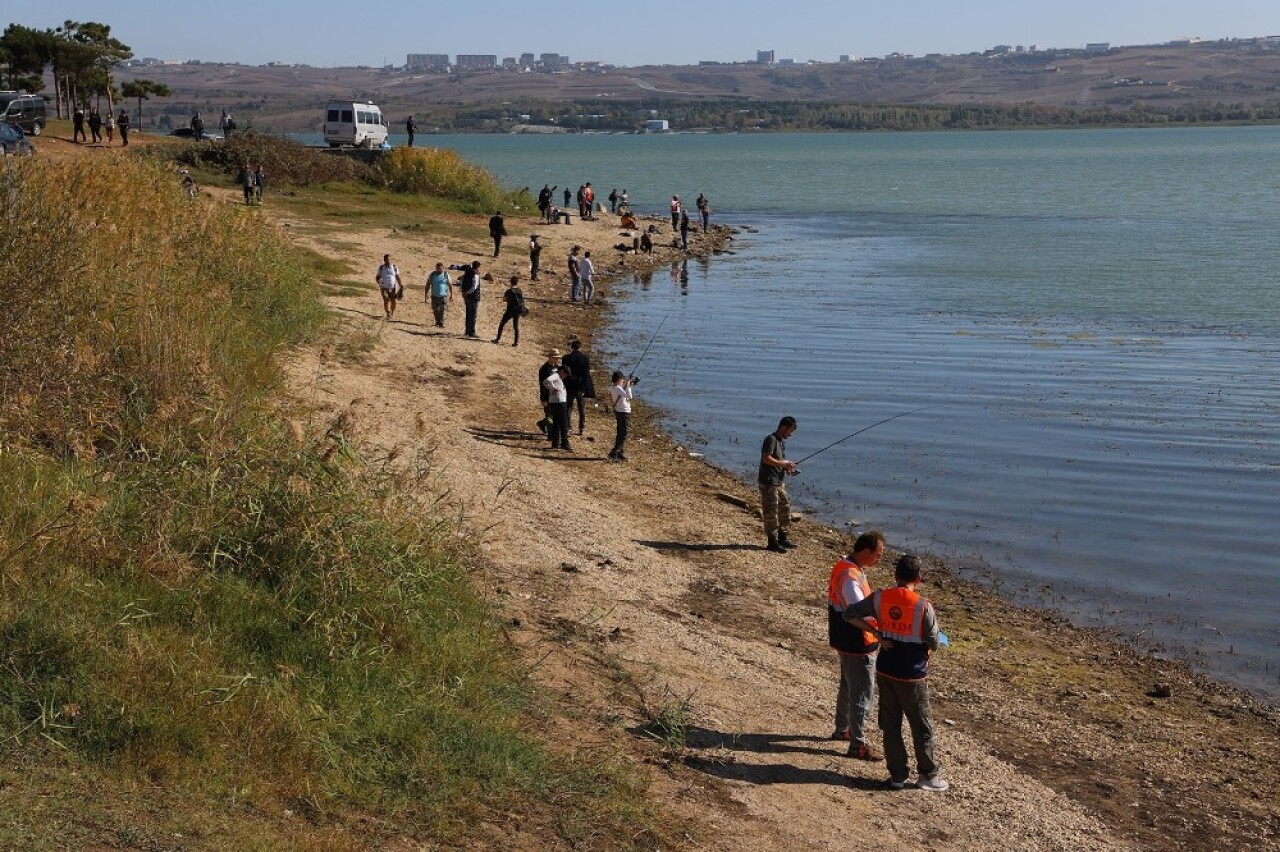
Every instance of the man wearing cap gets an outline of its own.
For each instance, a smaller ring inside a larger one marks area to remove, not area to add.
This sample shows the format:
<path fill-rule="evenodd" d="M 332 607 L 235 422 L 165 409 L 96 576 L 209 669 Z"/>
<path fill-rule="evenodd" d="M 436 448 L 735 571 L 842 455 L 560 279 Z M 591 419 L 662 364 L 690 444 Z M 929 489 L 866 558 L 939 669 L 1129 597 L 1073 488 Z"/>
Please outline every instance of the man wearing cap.
<path fill-rule="evenodd" d="M 874 592 L 871 596 L 849 606 L 844 611 L 842 618 L 856 629 L 868 632 L 882 643 L 876 662 L 876 686 L 879 693 L 878 723 L 881 730 L 891 789 L 902 789 L 906 784 L 909 772 L 908 757 L 902 734 L 902 719 L 905 715 L 910 726 L 917 763 L 917 788 L 940 793 L 950 788 L 948 782 L 940 777 L 933 746 L 933 729 L 927 680 L 930 656 L 941 645 L 935 610 L 930 601 L 917 593 L 916 589 L 923 581 L 922 563 L 916 555 L 904 554 L 895 565 L 895 586 Z"/>
<path fill-rule="evenodd" d="M 561 365 L 561 352 L 556 347 L 547 351 L 547 360 L 539 367 L 538 378 L 540 403 L 543 409 L 543 417 L 536 424 L 540 431 L 546 434 L 549 429 L 549 420 L 551 413 L 548 407 L 549 397 L 549 391 L 544 383 L 550 374 L 555 371 Z"/>
<path fill-rule="evenodd" d="M 569 374 L 568 368 L 561 365 L 552 370 L 542 382 L 548 393 L 547 407 L 548 415 L 548 436 L 552 449 L 571 451 L 568 436 L 568 400 L 565 379 Z"/>

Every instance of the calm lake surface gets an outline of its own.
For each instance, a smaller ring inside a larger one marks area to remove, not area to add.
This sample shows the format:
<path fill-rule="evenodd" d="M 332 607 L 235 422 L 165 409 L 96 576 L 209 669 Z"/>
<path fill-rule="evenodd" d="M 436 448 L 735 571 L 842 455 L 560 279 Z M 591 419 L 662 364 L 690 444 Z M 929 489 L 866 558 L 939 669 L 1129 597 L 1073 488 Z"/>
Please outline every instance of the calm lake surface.
<path fill-rule="evenodd" d="M 710 196 L 715 221 L 745 227 L 731 253 L 631 282 L 607 343 L 625 369 L 662 322 L 659 340 L 643 365 L 639 398 L 664 410 L 673 433 L 713 462 L 753 480 L 760 441 L 786 413 L 801 423 L 787 450 L 796 459 L 884 417 L 927 406 L 836 447 L 804 466 L 792 489 L 796 501 L 838 525 L 852 520 L 882 528 L 896 546 L 930 551 L 1014 598 L 1059 608 L 1081 624 L 1115 629 L 1272 698 L 1280 696 L 1280 229 L 1280 127 L 902 134 L 427 137 L 427 143 L 452 147 L 515 186 L 593 182 L 600 198 L 625 186 L 639 212 L 664 212 L 670 196 Z"/>

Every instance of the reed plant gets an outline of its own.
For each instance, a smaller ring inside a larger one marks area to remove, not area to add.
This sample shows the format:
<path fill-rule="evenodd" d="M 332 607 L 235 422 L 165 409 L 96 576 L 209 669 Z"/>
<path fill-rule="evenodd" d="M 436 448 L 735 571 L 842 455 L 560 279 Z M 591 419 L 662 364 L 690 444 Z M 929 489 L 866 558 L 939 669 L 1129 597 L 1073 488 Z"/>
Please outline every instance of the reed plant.
<path fill-rule="evenodd" d="M 576 844 L 608 828 L 643 837 L 649 817 L 633 778 L 608 761 L 574 765 L 551 755 L 523 730 L 532 695 L 487 608 L 466 582 L 472 557 L 453 520 L 431 501 L 429 458 L 392 467 L 362 459 L 346 436 L 346 423 L 301 425 L 280 405 L 282 354 L 327 329 L 315 286 L 286 244 L 257 220 L 223 205 L 187 200 L 171 172 L 138 158 L 21 165 L 0 194 L 0 762 L 103 777 L 108 787 L 162 792 L 190 813 L 302 814 L 313 827 L 359 819 L 392 833 L 456 839 L 497 808 L 552 808 L 561 834 Z M 0 846 L 23 842 L 8 829 L 29 819 L 10 786 L 0 803 Z M 116 803 L 133 832 L 148 822 L 146 805 Z M 60 819 L 73 826 L 97 805 L 68 799 Z M 271 828 L 285 846 L 305 836 L 282 823 Z M 59 835 L 65 843 L 100 839 L 84 827 Z"/>
<path fill-rule="evenodd" d="M 491 212 L 508 206 L 510 201 L 493 175 L 482 168 L 464 160 L 455 150 L 436 148 L 406 148 L 394 149 L 378 160 L 377 169 L 382 179 L 389 188 L 398 192 L 441 197 L 460 202 L 464 212 Z"/>

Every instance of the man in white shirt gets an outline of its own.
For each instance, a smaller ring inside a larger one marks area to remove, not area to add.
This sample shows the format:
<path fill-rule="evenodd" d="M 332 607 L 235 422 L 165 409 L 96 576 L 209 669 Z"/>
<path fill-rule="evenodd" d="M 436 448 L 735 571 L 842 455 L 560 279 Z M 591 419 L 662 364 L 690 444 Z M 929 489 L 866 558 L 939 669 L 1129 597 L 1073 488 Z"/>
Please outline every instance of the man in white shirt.
<path fill-rule="evenodd" d="M 569 374 L 569 369 L 561 365 L 549 373 L 543 381 L 543 385 L 548 393 L 547 409 L 548 421 L 548 435 L 552 449 L 559 449 L 572 452 L 568 438 L 568 425 L 569 415 L 567 390 L 564 380 Z"/>
<path fill-rule="evenodd" d="M 390 320 L 394 316 L 398 295 L 402 290 L 402 284 L 398 268 L 391 262 L 389 254 L 383 256 L 383 263 L 379 267 L 376 274 L 376 280 L 382 300 L 386 319 Z"/>
<path fill-rule="evenodd" d="M 628 461 L 624 453 L 625 445 L 629 430 L 629 422 L 631 415 L 631 404 L 633 397 L 633 386 L 637 380 L 634 376 L 627 379 L 621 371 L 613 371 L 612 376 L 611 397 L 616 423 L 615 443 L 608 457 L 611 461 Z"/>

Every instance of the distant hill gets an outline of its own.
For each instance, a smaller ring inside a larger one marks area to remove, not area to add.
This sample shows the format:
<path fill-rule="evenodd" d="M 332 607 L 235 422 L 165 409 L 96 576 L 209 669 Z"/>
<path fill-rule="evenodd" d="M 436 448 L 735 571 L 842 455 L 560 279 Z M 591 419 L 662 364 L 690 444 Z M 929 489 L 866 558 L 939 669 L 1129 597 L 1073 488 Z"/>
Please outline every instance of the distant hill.
<path fill-rule="evenodd" d="M 1172 46 L 1123 47 L 1092 54 L 1077 50 L 982 56 L 897 57 L 855 62 L 795 65 L 707 64 L 692 66 L 651 66 L 525 73 L 503 70 L 456 73 L 428 73 L 396 69 L 253 66 L 203 63 L 126 69 L 119 78 L 147 77 L 171 86 L 173 97 L 152 101 L 147 110 L 152 117 L 168 113 L 173 123 L 181 123 L 196 108 L 215 115 L 228 109 L 240 123 L 276 131 L 316 130 L 324 102 L 332 97 L 376 100 L 395 124 L 414 113 L 425 127 L 458 114 L 491 108 L 515 114 L 531 104 L 635 104 L 657 109 L 667 102 L 740 100 L 744 103 L 788 101 L 920 105 L 1022 104 L 1068 108 L 1129 107 L 1142 104 L 1158 107 L 1194 103 L 1252 105 L 1280 99 L 1280 45 L 1264 39 Z"/>

